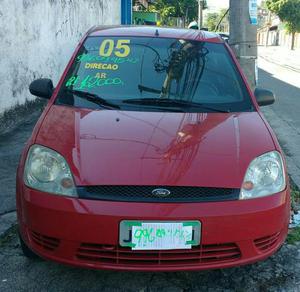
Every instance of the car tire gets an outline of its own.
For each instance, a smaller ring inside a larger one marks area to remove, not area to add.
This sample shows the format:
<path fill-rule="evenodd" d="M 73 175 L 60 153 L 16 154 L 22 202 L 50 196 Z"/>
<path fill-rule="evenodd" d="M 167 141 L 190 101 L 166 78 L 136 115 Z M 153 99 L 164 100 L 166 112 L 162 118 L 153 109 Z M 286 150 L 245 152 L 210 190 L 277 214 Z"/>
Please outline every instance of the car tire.
<path fill-rule="evenodd" d="M 31 259 L 37 259 L 39 258 L 38 255 L 33 252 L 26 244 L 22 238 L 20 234 L 19 235 L 19 239 L 22 251 L 24 256 Z"/>

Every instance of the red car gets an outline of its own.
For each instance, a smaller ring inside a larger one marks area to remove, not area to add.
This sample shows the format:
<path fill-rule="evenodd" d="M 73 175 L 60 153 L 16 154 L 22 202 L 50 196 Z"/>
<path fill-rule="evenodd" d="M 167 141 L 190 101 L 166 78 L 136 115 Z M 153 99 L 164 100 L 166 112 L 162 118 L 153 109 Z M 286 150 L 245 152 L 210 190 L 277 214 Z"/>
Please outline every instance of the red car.
<path fill-rule="evenodd" d="M 290 211 L 290 193 L 283 153 L 270 127 L 258 108 L 275 102 L 273 94 L 267 90 L 257 89 L 252 93 L 234 56 L 227 44 L 217 35 L 202 31 L 148 27 L 97 27 L 91 29 L 81 41 L 55 89 L 50 79 L 37 79 L 30 84 L 30 93 L 50 100 L 38 122 L 22 154 L 17 175 L 17 208 L 21 245 L 25 255 L 31 257 L 36 255 L 58 262 L 87 268 L 150 271 L 196 270 L 229 267 L 252 263 L 267 258 L 280 248 L 287 235 Z"/>

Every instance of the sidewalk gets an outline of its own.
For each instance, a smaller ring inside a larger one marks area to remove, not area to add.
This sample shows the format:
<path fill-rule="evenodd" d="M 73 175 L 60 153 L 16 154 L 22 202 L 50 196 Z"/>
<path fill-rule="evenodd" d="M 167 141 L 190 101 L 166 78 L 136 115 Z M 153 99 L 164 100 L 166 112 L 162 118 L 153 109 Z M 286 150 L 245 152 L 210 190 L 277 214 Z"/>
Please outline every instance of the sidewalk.
<path fill-rule="evenodd" d="M 269 47 L 262 46 L 258 46 L 258 56 L 270 62 L 274 63 L 278 65 L 283 66 L 289 69 L 300 73 L 300 49 L 290 50 L 290 49 L 286 47 L 274 46 L 267 46 Z"/>
<path fill-rule="evenodd" d="M 37 103 L 30 102 L 24 106 L 20 106 L 12 110 L 5 112 L 0 118 L 0 184 L 1 188 L 0 197 L 0 237 L 12 226 L 16 223 L 16 215 L 15 211 L 16 207 L 15 196 L 16 172 L 17 167 L 21 152 L 22 152 L 24 145 L 31 134 L 34 126 L 41 113 L 44 103 L 45 102 L 35 102 Z"/>

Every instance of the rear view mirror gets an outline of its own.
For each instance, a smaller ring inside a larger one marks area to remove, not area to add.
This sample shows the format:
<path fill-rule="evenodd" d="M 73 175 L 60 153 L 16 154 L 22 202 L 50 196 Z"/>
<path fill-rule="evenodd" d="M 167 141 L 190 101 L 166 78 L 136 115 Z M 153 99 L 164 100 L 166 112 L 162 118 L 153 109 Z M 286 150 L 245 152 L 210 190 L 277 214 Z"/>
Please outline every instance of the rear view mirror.
<path fill-rule="evenodd" d="M 53 91 L 54 87 L 51 79 L 41 78 L 36 80 L 35 80 L 30 84 L 29 89 L 30 93 L 33 95 L 44 98 L 49 99 L 51 98 Z"/>
<path fill-rule="evenodd" d="M 254 92 L 254 94 L 258 103 L 259 106 L 264 106 L 273 104 L 275 101 L 275 97 L 272 91 L 266 90 L 267 89 L 256 88 Z"/>

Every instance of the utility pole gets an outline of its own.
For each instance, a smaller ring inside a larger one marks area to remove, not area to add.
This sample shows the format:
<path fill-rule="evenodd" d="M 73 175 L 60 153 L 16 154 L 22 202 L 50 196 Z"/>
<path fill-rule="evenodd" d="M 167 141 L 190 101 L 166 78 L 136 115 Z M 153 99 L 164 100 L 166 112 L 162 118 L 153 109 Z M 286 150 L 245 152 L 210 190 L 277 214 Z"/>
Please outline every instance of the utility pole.
<path fill-rule="evenodd" d="M 230 0 L 230 34 L 229 43 L 233 50 L 247 78 L 249 83 L 252 90 L 254 90 L 256 83 L 256 75 L 257 69 L 256 65 L 257 55 L 257 28 L 255 16 L 253 16 L 253 10 L 255 12 L 255 6 L 257 10 L 256 0 Z M 250 11 L 252 15 L 250 19 Z"/>
<path fill-rule="evenodd" d="M 203 25 L 203 4 L 204 0 L 198 0 L 198 23 L 199 29 L 201 29 Z"/>

